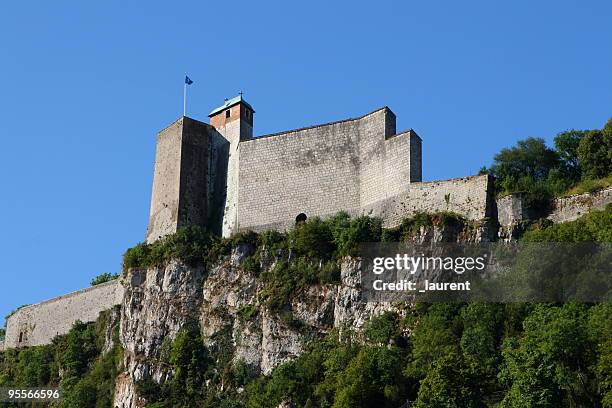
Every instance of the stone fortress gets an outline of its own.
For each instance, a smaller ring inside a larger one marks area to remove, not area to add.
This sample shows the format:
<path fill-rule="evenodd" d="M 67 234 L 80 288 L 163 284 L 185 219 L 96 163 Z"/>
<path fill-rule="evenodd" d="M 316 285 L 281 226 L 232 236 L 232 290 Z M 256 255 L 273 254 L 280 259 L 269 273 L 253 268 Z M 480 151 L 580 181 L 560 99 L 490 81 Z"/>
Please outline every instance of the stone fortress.
<path fill-rule="evenodd" d="M 488 176 L 422 183 L 422 141 L 414 130 L 396 133 L 396 117 L 389 108 L 383 107 L 361 117 L 258 137 L 253 136 L 254 109 L 239 95 L 209 113 L 210 125 L 183 116 L 158 134 L 149 224 L 145 240 L 152 242 L 187 225 L 198 225 L 226 236 L 240 230 L 286 229 L 299 220 L 313 216 L 326 217 L 343 210 L 352 215 L 367 214 L 381 216 L 388 226 L 415 211 L 455 211 L 473 220 L 484 218 L 488 204 Z"/>
<path fill-rule="evenodd" d="M 152 242 L 184 226 L 198 225 L 226 236 L 240 230 L 285 229 L 312 216 L 327 217 L 343 210 L 354 216 L 364 214 L 381 217 L 386 228 L 398 225 L 402 219 L 418 212 L 452 211 L 472 221 L 507 226 L 517 225 L 527 217 L 521 206 L 520 196 L 510 196 L 496 201 L 493 194 L 492 179 L 485 175 L 422 183 L 422 139 L 412 130 L 396 133 L 396 117 L 389 108 L 383 107 L 361 117 L 258 137 L 253 137 L 254 109 L 239 95 L 209 113 L 210 124 L 183 116 L 158 134 L 149 222 L 145 241 Z M 5 342 L 0 349 L 45 344 L 58 335 L 66 333 L 75 321 L 94 321 L 100 312 L 122 303 L 124 289 L 119 279 L 19 309 L 7 318 Z M 565 199 L 549 217 L 556 222 L 572 219 L 594 207 L 601 208 L 612 201 L 612 191 L 608 189 L 593 197 Z"/>

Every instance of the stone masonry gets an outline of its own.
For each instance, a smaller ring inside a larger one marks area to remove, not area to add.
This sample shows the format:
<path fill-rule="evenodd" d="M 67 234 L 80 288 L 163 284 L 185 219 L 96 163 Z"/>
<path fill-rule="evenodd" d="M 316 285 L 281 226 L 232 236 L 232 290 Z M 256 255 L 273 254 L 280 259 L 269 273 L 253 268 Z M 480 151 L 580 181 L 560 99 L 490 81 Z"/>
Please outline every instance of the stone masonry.
<path fill-rule="evenodd" d="M 158 135 L 150 219 L 146 238 L 149 243 L 186 225 L 198 225 L 226 236 L 243 229 L 286 229 L 295 223 L 297 217 L 330 216 L 340 211 L 356 215 L 375 209 L 389 199 L 406 193 L 422 177 L 421 138 L 412 130 L 396 133 L 396 117 L 387 106 L 356 118 L 253 138 L 253 109 L 241 96 L 230 100 L 210 114 L 210 125 L 184 116 Z M 418 202 L 413 205 L 418 210 Z"/>
<path fill-rule="evenodd" d="M 227 237 L 240 229 L 286 229 L 295 224 L 297 217 L 327 217 L 343 210 L 354 216 L 363 214 L 380 217 L 385 227 L 395 227 L 405 218 L 420 212 L 452 211 L 472 221 L 493 220 L 503 230 L 513 230 L 529 219 L 519 194 L 494 200 L 493 181 L 488 175 L 422 182 L 421 138 L 412 130 L 396 133 L 396 117 L 387 106 L 356 118 L 253 138 L 253 109 L 241 96 L 227 101 L 210 113 L 210 124 L 182 117 L 160 132 L 157 141 L 149 224 L 145 240 L 152 242 L 184 226 L 199 225 Z M 119 279 L 18 309 L 7 318 L 5 340 L 0 349 L 47 344 L 56 336 L 67 333 L 76 321 L 93 322 L 100 313 L 122 303 L 124 288 Z M 595 193 L 579 195 L 555 200 L 548 218 L 554 222 L 572 221 L 593 208 L 602 208 L 612 202 L 612 189 L 608 188 Z"/>
<path fill-rule="evenodd" d="M 124 290 L 118 279 L 74 292 L 36 304 L 22 307 L 10 315 L 6 321 L 6 335 L 3 348 L 11 348 L 49 344 L 55 336 L 67 333 L 76 321 L 88 322 L 95 321 L 98 317 L 99 313 L 121 303 Z"/>

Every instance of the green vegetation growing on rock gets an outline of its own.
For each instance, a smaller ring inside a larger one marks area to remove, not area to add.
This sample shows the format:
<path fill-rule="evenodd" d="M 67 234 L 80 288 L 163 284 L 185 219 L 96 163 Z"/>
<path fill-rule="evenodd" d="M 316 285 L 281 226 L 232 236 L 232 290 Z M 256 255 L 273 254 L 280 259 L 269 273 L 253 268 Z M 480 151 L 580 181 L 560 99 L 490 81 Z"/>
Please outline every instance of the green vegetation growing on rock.
<path fill-rule="evenodd" d="M 111 319 L 112 311 L 102 312 L 96 322 L 84 324 L 78 321 L 66 335 L 57 338 L 49 345 L 12 349 L 0 353 L 0 387 L 58 387 L 62 390 L 63 396 L 59 407 L 74 408 L 99 408 L 112 406 L 116 378 L 121 369 L 123 353 L 118 336 L 118 322 Z M 102 353 L 107 329 L 112 332 L 113 346 L 108 352 Z M 2 406 L 22 406 L 24 405 L 6 403 Z M 112 323 L 114 327 L 108 327 Z"/>
<path fill-rule="evenodd" d="M 375 318 L 366 332 L 379 344 L 343 342 L 333 335 L 309 344 L 305 352 L 295 359 L 276 368 L 270 376 L 257 378 L 249 382 L 244 393 L 240 395 L 241 406 L 252 408 L 277 407 L 282 401 L 291 401 L 299 407 L 343 408 L 366 407 L 399 407 L 409 399 L 418 407 L 478 407 L 491 406 L 514 407 L 540 407 L 603 406 L 610 406 L 612 373 L 609 364 L 612 353 L 610 339 L 611 304 L 588 305 L 571 303 L 560 306 L 543 304 L 532 306 L 520 304 L 437 304 L 419 306 L 414 319 L 400 319 L 390 314 Z M 507 323 L 518 324 L 519 331 L 507 329 Z M 521 318 L 516 322 L 516 308 L 522 308 Z"/>

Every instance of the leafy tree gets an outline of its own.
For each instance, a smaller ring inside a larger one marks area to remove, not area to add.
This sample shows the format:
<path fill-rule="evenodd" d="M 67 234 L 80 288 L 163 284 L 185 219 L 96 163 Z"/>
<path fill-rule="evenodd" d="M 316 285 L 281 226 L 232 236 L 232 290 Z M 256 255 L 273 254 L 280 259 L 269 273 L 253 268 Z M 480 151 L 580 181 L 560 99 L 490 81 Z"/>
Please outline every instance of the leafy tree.
<path fill-rule="evenodd" d="M 196 402 L 204 396 L 204 391 L 203 387 L 207 368 L 209 361 L 207 353 L 197 324 L 189 324 L 180 330 L 173 342 L 169 357 L 169 361 L 172 365 L 174 369 L 174 375 L 170 382 L 170 387 L 172 399 L 178 402 L 184 407 L 195 406 Z"/>
<path fill-rule="evenodd" d="M 460 328 L 458 324 L 457 317 L 460 305 L 447 303 L 433 303 L 422 317 L 416 326 L 410 338 L 412 346 L 411 360 L 406 369 L 406 373 L 409 377 L 416 378 L 422 378 L 438 359 L 451 354 L 459 354 L 459 343 L 458 332 Z"/>
<path fill-rule="evenodd" d="M 387 345 L 390 341 L 398 338 L 400 334 L 399 325 L 399 316 L 393 312 L 387 312 L 381 315 L 371 318 L 367 323 L 364 330 L 364 334 L 369 341 L 379 345 Z"/>
<path fill-rule="evenodd" d="M 501 359 L 499 348 L 502 335 L 504 314 L 504 309 L 502 305 L 496 304 L 470 303 L 461 309 L 460 316 L 463 327 L 460 343 L 462 354 L 467 366 L 469 366 L 472 372 L 478 373 L 481 382 L 489 380 L 496 375 L 498 365 Z"/>
<path fill-rule="evenodd" d="M 509 187 L 518 180 L 524 177 L 528 177 L 534 180 L 541 180 L 546 178 L 550 170 L 558 166 L 559 162 L 559 156 L 555 151 L 547 147 L 543 139 L 530 137 L 524 140 L 518 141 L 516 147 L 502 149 L 494 158 L 494 163 L 491 168 L 495 176 L 499 178 L 502 183 Z"/>
<path fill-rule="evenodd" d="M 305 256 L 309 258 L 320 259 L 330 259 L 334 253 L 335 247 L 332 232 L 329 224 L 316 217 L 314 217 L 304 222 L 297 224 L 289 233 L 290 246 L 298 256 Z"/>
<path fill-rule="evenodd" d="M 435 362 L 421 383 L 415 408 L 427 408 L 431 407 L 450 408 L 460 408 L 483 407 L 485 405 L 480 394 L 476 389 L 478 388 L 478 380 L 472 376 L 473 373 L 465 367 L 461 355 L 455 354 L 450 354 L 444 356 Z"/>
<path fill-rule="evenodd" d="M 580 180 L 581 171 L 579 166 L 578 153 L 578 149 L 580 142 L 589 131 L 571 130 L 568 131 L 562 132 L 557 135 L 554 140 L 555 147 L 560 159 L 562 168 L 565 176 L 570 178 L 573 180 Z"/>
<path fill-rule="evenodd" d="M 600 391 L 603 397 L 602 402 L 603 407 L 609 408 L 612 407 L 612 303 L 604 302 L 596 305 L 590 309 L 589 314 L 588 331 L 590 339 L 595 346 L 596 363 L 594 369 Z"/>
<path fill-rule="evenodd" d="M 504 366 L 501 375 L 502 381 L 511 386 L 502 403 L 501 407 L 535 407 L 593 406 L 596 402 L 597 390 L 590 381 L 585 381 L 589 376 L 589 368 L 592 363 L 592 348 L 587 333 L 588 307 L 580 304 L 567 304 L 560 307 L 553 307 L 546 305 L 538 305 L 524 323 L 525 334 L 520 338 L 508 338 L 503 345 Z"/>
<path fill-rule="evenodd" d="M 387 348 L 376 348 L 364 347 L 338 377 L 338 386 L 334 402 L 333 408 L 376 407 L 396 407 L 401 404 L 408 384 L 402 373 L 403 357 L 403 351 L 397 347 Z"/>
<path fill-rule="evenodd" d="M 584 178 L 591 179 L 595 179 L 604 177 L 608 175 L 612 172 L 612 132 L 608 131 L 597 131 L 589 131 L 581 140 L 577 149 L 578 161 L 582 170 Z"/>

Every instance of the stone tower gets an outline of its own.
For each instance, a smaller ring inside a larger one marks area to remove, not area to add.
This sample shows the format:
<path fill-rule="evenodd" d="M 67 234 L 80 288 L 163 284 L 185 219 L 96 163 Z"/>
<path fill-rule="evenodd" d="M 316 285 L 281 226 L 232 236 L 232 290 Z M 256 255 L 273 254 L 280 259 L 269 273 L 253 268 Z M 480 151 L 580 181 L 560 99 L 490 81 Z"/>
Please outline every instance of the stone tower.
<path fill-rule="evenodd" d="M 223 211 L 222 235 L 225 237 L 229 236 L 237 227 L 237 215 L 239 180 L 239 154 L 240 142 L 253 139 L 253 120 L 254 110 L 240 95 L 226 101 L 223 105 L 213 110 L 209 115 L 210 123 L 229 143 L 229 150 L 227 153 L 227 170 Z"/>
<path fill-rule="evenodd" d="M 147 230 L 146 241 L 150 243 L 163 236 L 173 233 L 183 226 L 196 225 L 215 230 L 214 225 L 221 216 L 215 214 L 215 209 L 221 205 L 214 200 L 221 195 L 217 191 L 221 188 L 219 180 L 223 180 L 225 172 L 224 168 L 226 161 L 223 157 L 223 150 L 227 149 L 227 142 L 208 124 L 183 116 L 158 134 L 157 141 L 149 224 Z"/>

